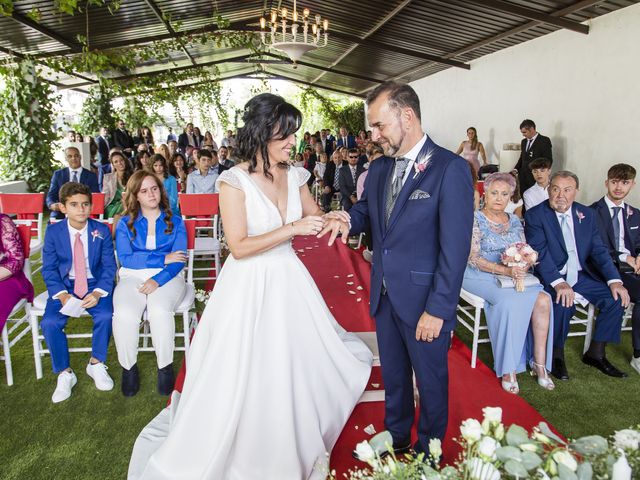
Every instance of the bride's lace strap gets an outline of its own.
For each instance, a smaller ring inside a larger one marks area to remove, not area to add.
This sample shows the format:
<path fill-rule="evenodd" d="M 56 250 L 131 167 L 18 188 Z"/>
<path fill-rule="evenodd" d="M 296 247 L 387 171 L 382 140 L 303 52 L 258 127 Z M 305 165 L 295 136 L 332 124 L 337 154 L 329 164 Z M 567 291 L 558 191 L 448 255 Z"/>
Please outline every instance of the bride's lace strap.
<path fill-rule="evenodd" d="M 311 175 L 310 172 L 303 167 L 293 167 L 297 176 L 298 184 L 299 188 L 306 184 L 309 179 Z"/>
<path fill-rule="evenodd" d="M 222 181 L 237 189 L 242 190 L 241 182 L 236 173 L 232 170 L 224 170 L 219 176 L 216 181 L 216 191 L 219 191 Z"/>

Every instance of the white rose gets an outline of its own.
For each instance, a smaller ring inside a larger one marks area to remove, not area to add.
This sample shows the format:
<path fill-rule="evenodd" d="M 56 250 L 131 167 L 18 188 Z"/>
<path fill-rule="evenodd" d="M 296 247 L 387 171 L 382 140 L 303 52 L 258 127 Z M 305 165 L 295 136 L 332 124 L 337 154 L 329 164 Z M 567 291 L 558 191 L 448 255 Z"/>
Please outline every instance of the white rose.
<path fill-rule="evenodd" d="M 485 462 L 478 458 L 473 458 L 468 461 L 468 468 L 471 480 L 499 480 L 501 477 L 500 473 L 492 463 Z"/>
<path fill-rule="evenodd" d="M 494 437 L 499 441 L 501 441 L 504 437 L 505 433 L 504 426 L 501 422 L 496 428 L 495 432 L 494 433 Z"/>
<path fill-rule="evenodd" d="M 436 462 L 438 462 L 443 453 L 442 451 L 442 447 L 440 439 L 436 438 L 431 438 L 428 445 L 430 455 L 431 455 Z"/>
<path fill-rule="evenodd" d="M 553 458 L 558 464 L 562 464 L 569 469 L 574 472 L 576 471 L 578 466 L 577 462 L 570 452 L 566 450 L 559 450 L 553 454 Z"/>
<path fill-rule="evenodd" d="M 614 440 L 615 446 L 622 449 L 626 449 L 637 450 L 640 446 L 640 433 L 634 430 L 628 429 L 623 429 L 625 430 L 616 431 L 614 435 Z"/>
<path fill-rule="evenodd" d="M 485 407 L 483 409 L 484 419 L 493 422 L 500 423 L 502 420 L 502 409 L 499 407 Z"/>
<path fill-rule="evenodd" d="M 506 255 L 510 257 L 514 257 L 517 253 L 517 249 L 514 247 L 510 247 L 505 251 Z"/>
<path fill-rule="evenodd" d="M 464 439 L 471 443 L 478 441 L 482 435 L 482 427 L 479 421 L 471 418 L 466 420 L 461 424 L 460 431 Z"/>
<path fill-rule="evenodd" d="M 618 459 L 613 466 L 612 475 L 612 480 L 631 480 L 632 469 L 630 467 L 626 458 L 625 454 L 621 451 L 621 455 Z"/>
<path fill-rule="evenodd" d="M 544 444 L 548 445 L 552 443 L 550 439 L 545 435 L 538 431 L 534 431 L 533 436 L 532 434 L 533 439 L 534 439 Z"/>
<path fill-rule="evenodd" d="M 495 460 L 496 456 L 495 452 L 499 446 L 498 442 L 494 439 L 490 437 L 487 436 L 483 437 L 478 446 L 478 450 L 479 454 L 488 459 Z"/>
<path fill-rule="evenodd" d="M 514 256 L 514 260 L 517 262 L 520 262 L 522 259 L 522 255 L 518 253 Z"/>
<path fill-rule="evenodd" d="M 356 449 L 356 453 L 359 459 L 363 461 L 368 462 L 375 458 L 375 453 L 373 449 L 367 441 L 362 442 L 357 444 Z"/>
<path fill-rule="evenodd" d="M 535 452 L 537 452 L 538 448 L 537 445 L 530 443 L 524 443 L 519 445 L 519 448 L 524 451 Z"/>

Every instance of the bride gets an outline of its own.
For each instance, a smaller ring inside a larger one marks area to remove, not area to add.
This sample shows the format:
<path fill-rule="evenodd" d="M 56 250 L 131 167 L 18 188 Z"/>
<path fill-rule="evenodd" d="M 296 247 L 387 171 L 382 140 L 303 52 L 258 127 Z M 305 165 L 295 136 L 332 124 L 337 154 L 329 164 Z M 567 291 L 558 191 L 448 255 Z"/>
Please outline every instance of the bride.
<path fill-rule="evenodd" d="M 223 223 L 230 253 L 204 311 L 187 359 L 187 372 L 182 394 L 173 393 L 171 404 L 145 427 L 136 441 L 129 468 L 129 479 L 293 480 L 326 478 L 328 456 L 368 381 L 373 355 L 362 342 L 337 324 L 310 275 L 294 252 L 290 241 L 297 235 L 316 235 L 323 227 L 322 211 L 313 200 L 306 184 L 310 174 L 304 169 L 287 166 L 301 120 L 301 112 L 278 96 L 266 93 L 254 97 L 245 106 L 243 125 L 237 136 L 239 157 L 246 161 L 221 174 L 217 181 Z"/>

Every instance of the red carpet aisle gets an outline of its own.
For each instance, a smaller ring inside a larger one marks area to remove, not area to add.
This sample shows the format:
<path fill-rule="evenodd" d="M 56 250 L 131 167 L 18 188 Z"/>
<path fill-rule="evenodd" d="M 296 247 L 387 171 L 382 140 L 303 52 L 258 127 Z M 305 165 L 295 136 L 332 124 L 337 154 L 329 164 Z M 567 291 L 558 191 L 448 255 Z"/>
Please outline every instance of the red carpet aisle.
<path fill-rule="evenodd" d="M 339 242 L 334 247 L 327 247 L 325 239 L 318 240 L 313 237 L 299 237 L 294 244 L 297 254 L 310 272 L 337 321 L 346 329 L 353 332 L 375 331 L 375 323 L 369 316 L 369 264 L 365 262 L 360 253 L 349 248 Z M 503 410 L 503 421 L 507 424 L 516 423 L 528 429 L 545 420 L 536 410 L 520 397 L 509 394 L 502 390 L 493 371 L 479 361 L 476 370 L 470 367 L 471 351 L 455 337 L 449 355 L 450 380 L 449 427 L 444 445 L 445 461 L 450 462 L 457 456 L 458 448 L 453 438 L 459 435 L 459 426 L 462 421 L 470 417 L 482 419 L 482 409 L 486 406 L 500 406 Z M 331 455 L 331 468 L 336 470 L 338 479 L 351 468 L 365 466 L 351 457 L 351 452 L 357 443 L 370 437 L 364 430 L 371 424 L 377 433 L 384 429 L 384 402 L 357 404 Z M 383 388 L 379 369 L 374 367 L 368 389 L 372 390 Z M 181 390 L 184 378 L 184 364 L 176 381 L 176 389 Z"/>

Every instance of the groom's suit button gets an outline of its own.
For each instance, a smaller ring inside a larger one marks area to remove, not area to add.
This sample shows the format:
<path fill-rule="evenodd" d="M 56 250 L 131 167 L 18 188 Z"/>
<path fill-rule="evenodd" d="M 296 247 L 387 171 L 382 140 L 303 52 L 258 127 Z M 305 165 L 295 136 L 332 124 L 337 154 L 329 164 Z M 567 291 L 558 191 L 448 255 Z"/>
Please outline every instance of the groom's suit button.
<path fill-rule="evenodd" d="M 389 249 L 384 249 L 383 252 L 383 254 L 387 255 L 390 251 Z"/>

